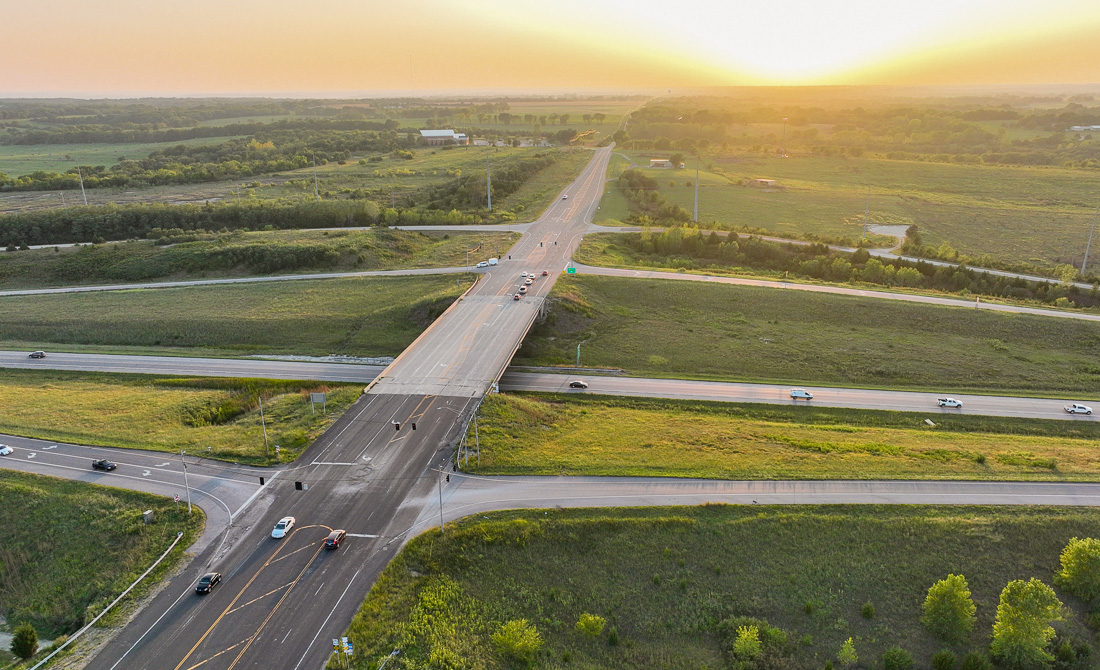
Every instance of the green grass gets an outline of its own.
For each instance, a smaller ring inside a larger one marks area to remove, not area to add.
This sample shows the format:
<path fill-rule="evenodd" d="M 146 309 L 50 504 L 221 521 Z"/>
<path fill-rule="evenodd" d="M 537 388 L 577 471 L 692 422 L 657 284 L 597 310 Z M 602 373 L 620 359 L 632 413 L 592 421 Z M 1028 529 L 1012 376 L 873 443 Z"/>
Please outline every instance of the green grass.
<path fill-rule="evenodd" d="M 50 171 L 62 173 L 78 166 L 112 166 L 118 164 L 120 156 L 131 160 L 147 158 L 152 152 L 180 145 L 191 146 L 203 146 L 225 142 L 234 137 L 214 137 L 155 143 L 64 144 L 22 145 L 0 145 L 0 171 L 13 178 L 37 171 Z M 71 204 L 75 204 L 81 196 L 77 191 L 65 193 Z"/>
<path fill-rule="evenodd" d="M 0 509 L 4 510 L 3 542 L 0 546 L 0 604 L 11 628 L 30 621 L 44 640 L 74 631 L 116 597 L 166 549 L 180 531 L 185 535 L 164 564 L 130 597 L 131 601 L 147 593 L 150 586 L 172 571 L 204 526 L 204 516 L 198 508 L 190 517 L 184 505 L 178 512 L 170 498 L 0 469 Z M 154 523 L 146 526 L 141 518 L 144 510 L 154 511 Z"/>
<path fill-rule="evenodd" d="M 1085 171 L 1054 168 L 975 166 L 874 159 L 803 156 L 783 158 L 746 155 L 707 160 L 700 178 L 699 220 L 762 228 L 777 234 L 859 237 L 868 203 L 871 224 L 919 225 L 926 244 L 937 246 L 944 243 L 969 256 L 989 255 L 996 260 L 1052 267 L 1063 262 L 1079 265 L 1095 211 L 1094 194 L 1100 186 L 1100 175 Z M 660 192 L 672 202 L 692 211 L 694 195 L 694 170 L 645 169 L 645 173 L 657 180 Z M 776 179 L 783 190 L 765 191 L 737 185 L 756 176 Z M 638 163 L 647 164 L 649 157 L 671 152 L 640 152 L 634 155 Z M 609 202 L 610 211 L 620 210 L 613 197 Z"/>
<path fill-rule="evenodd" d="M 882 651 L 897 644 L 911 652 L 922 669 L 935 651 L 948 646 L 961 655 L 970 650 L 986 650 L 1000 591 L 1009 580 L 1036 577 L 1050 583 L 1061 550 L 1070 538 L 1100 535 L 1100 513 L 1092 509 L 878 506 L 829 506 L 749 507 L 712 505 L 690 508 L 531 510 L 481 514 L 416 538 L 389 564 L 348 629 L 356 650 L 353 667 L 372 668 L 395 648 L 402 651 L 386 668 L 459 667 L 475 669 L 506 668 L 490 637 L 506 620 L 525 619 L 536 627 L 545 643 L 531 668 L 733 668 L 719 624 L 733 617 L 750 615 L 786 630 L 792 658 L 774 667 L 819 670 L 851 636 L 863 667 L 880 667 Z M 952 648 L 931 636 L 919 623 L 920 607 L 929 586 L 951 572 L 967 577 L 977 608 L 977 626 L 968 640 Z M 1064 639 L 1092 647 L 1094 634 L 1083 625 L 1087 608 L 1067 594 L 1058 592 L 1070 615 L 1056 627 Z M 588 612 L 608 621 L 604 634 L 590 640 L 573 630 L 579 617 Z M 874 618 L 862 618 L 861 606 L 869 601 L 875 608 Z"/>
<path fill-rule="evenodd" d="M 479 424 L 480 464 L 463 467 L 481 475 L 569 475 L 685 477 L 719 479 L 932 479 L 1090 481 L 1100 480 L 1100 458 L 1094 450 L 1100 426 L 1067 421 L 855 410 L 832 408 L 550 394 L 506 394 L 490 396 L 482 405 Z M 934 421 L 935 427 L 923 423 L 925 417 Z"/>
<path fill-rule="evenodd" d="M 806 384 L 924 389 L 942 392 L 1013 392 L 1040 395 L 1093 394 L 1100 379 L 1100 336 L 1094 323 L 1026 315 L 763 288 L 703 284 L 671 280 L 643 280 L 579 275 L 561 278 L 554 287 L 551 316 L 528 336 L 514 363 L 530 365 L 573 365 L 578 344 L 582 344 L 581 361 L 584 366 L 624 368 L 630 375 Z"/>
<path fill-rule="evenodd" d="M 268 441 L 281 446 L 279 461 L 292 460 L 360 396 L 363 386 L 350 384 L 238 379 L 196 378 L 143 375 L 113 375 L 104 373 L 2 369 L 0 373 L 0 400 L 6 409 L 0 417 L 0 432 L 56 441 L 175 452 L 182 448 L 194 454 L 215 459 L 264 465 L 277 462 L 266 447 L 256 398 L 262 396 Z M 312 413 L 308 392 L 327 392 L 328 415 Z"/>
<path fill-rule="evenodd" d="M 162 246 L 149 242 L 133 242 L 80 247 L 52 248 L 0 253 L 0 288 L 10 289 L 89 284 L 301 273 L 380 270 L 463 266 L 467 261 L 466 250 L 480 245 L 483 249 L 469 256 L 471 264 L 488 257 L 505 253 L 520 235 L 513 233 L 412 232 L 380 229 L 361 231 L 304 231 L 241 232 L 201 235 L 205 239 Z"/>
<path fill-rule="evenodd" d="M 162 289 L 6 297 L 0 298 L 0 310 L 8 316 L 0 321 L 1 346 L 63 350 L 69 345 L 148 348 L 166 347 L 191 349 L 191 355 L 246 354 L 346 354 L 360 356 L 397 356 L 470 284 L 467 276 L 442 275 L 432 276 L 347 278 Z"/>

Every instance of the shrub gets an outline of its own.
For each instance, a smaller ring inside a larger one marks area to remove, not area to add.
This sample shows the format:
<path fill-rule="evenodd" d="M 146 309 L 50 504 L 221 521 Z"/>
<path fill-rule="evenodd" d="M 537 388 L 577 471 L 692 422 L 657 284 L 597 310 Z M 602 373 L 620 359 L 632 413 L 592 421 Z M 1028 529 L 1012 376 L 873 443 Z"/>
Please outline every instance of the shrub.
<path fill-rule="evenodd" d="M 952 574 L 930 586 L 922 610 L 922 623 L 934 634 L 947 640 L 955 641 L 964 639 L 974 627 L 976 607 L 971 598 L 971 593 L 964 576 Z"/>
<path fill-rule="evenodd" d="M 608 640 L 609 645 L 613 646 L 617 646 L 620 640 L 618 631 L 616 627 L 612 626 L 609 631 Z"/>
<path fill-rule="evenodd" d="M 590 638 L 595 638 L 602 634 L 606 624 L 606 620 L 602 617 L 586 613 L 582 613 L 575 625 L 575 630 Z"/>
<path fill-rule="evenodd" d="M 733 645 L 733 650 L 734 654 L 738 659 L 749 660 L 757 659 L 762 651 L 762 644 L 760 640 L 758 627 L 754 625 L 738 626 L 737 635 Z"/>
<path fill-rule="evenodd" d="M 1092 538 L 1079 539 L 1075 537 L 1069 540 L 1060 557 L 1062 569 L 1054 575 L 1054 583 L 1086 601 L 1091 602 L 1100 597 L 1100 540 Z"/>
<path fill-rule="evenodd" d="M 873 604 L 869 602 L 862 604 L 861 611 L 861 616 L 866 619 L 871 619 L 875 617 L 875 608 Z"/>
<path fill-rule="evenodd" d="M 931 662 L 932 670 L 955 670 L 957 662 L 956 656 L 952 651 L 944 649 L 937 652 L 932 656 Z"/>
<path fill-rule="evenodd" d="M 523 619 L 509 621 L 502 625 L 498 631 L 492 635 L 492 639 L 501 653 L 508 659 L 524 664 L 528 664 L 533 661 L 536 653 L 544 644 L 536 628 Z"/>
<path fill-rule="evenodd" d="M 29 624 L 22 624 L 15 629 L 13 638 L 10 647 L 11 652 L 19 658 L 25 660 L 31 658 L 38 651 L 38 640 L 36 630 Z"/>
<path fill-rule="evenodd" d="M 979 652 L 970 651 L 963 659 L 959 670 L 993 670 L 992 662 L 984 655 Z"/>
<path fill-rule="evenodd" d="M 909 652 L 896 646 L 886 650 L 883 655 L 883 666 L 884 670 L 911 670 L 914 666 L 913 658 Z"/>
<path fill-rule="evenodd" d="M 855 665 L 858 661 L 858 657 L 853 640 L 850 636 L 842 645 L 837 655 L 837 659 L 840 664 L 845 667 L 849 667 Z"/>

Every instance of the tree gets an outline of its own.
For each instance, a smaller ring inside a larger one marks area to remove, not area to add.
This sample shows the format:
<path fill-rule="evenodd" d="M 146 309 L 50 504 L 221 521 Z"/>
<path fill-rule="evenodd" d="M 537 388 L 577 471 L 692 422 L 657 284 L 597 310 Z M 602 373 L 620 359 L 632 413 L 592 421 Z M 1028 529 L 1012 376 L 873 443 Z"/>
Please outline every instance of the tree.
<path fill-rule="evenodd" d="M 38 640 L 36 630 L 29 624 L 23 624 L 16 628 L 10 647 L 11 652 L 17 657 L 25 660 L 31 658 L 38 651 Z"/>
<path fill-rule="evenodd" d="M 837 659 L 840 664 L 845 667 L 849 667 L 854 665 L 858 662 L 858 658 L 852 638 L 850 636 L 843 644 L 837 656 Z"/>
<path fill-rule="evenodd" d="M 895 646 L 887 650 L 883 655 L 883 666 L 884 670 L 911 670 L 914 666 L 914 661 L 910 653 L 903 649 Z"/>
<path fill-rule="evenodd" d="M 1052 588 L 1038 579 L 1033 578 L 1029 580 L 1015 580 L 1007 584 L 1001 594 L 993 630 L 992 652 L 1004 667 L 1026 669 L 1041 667 L 1053 660 L 1053 656 L 1045 649 L 1056 633 L 1050 624 L 1063 618 L 1062 604 L 1058 599 Z"/>
<path fill-rule="evenodd" d="M 1100 598 L 1100 540 L 1092 538 L 1079 539 L 1075 537 L 1069 540 L 1060 557 L 1062 569 L 1053 576 L 1055 583 L 1084 600 L 1090 602 Z"/>
<path fill-rule="evenodd" d="M 504 656 L 512 660 L 525 664 L 532 662 L 536 653 L 544 644 L 536 628 L 523 619 L 509 621 L 502 625 L 498 631 L 492 635 L 492 640 Z"/>
<path fill-rule="evenodd" d="M 681 152 L 677 152 L 670 155 L 669 161 L 674 168 L 679 168 L 680 164 L 684 162 L 684 156 Z"/>
<path fill-rule="evenodd" d="M 967 637 L 974 626 L 976 607 L 973 602 L 965 576 L 952 574 L 930 586 L 922 610 L 922 622 L 933 634 L 950 641 L 959 641 Z"/>

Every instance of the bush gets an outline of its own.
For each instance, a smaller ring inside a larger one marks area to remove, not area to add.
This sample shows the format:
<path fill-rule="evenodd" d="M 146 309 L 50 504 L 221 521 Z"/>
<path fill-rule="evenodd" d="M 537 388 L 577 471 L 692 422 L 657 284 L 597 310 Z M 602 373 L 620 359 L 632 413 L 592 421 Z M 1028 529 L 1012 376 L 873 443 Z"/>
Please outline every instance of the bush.
<path fill-rule="evenodd" d="M 844 667 L 854 666 L 858 661 L 858 657 L 853 640 L 850 636 L 843 644 L 837 655 L 838 662 Z"/>
<path fill-rule="evenodd" d="M 1062 569 L 1054 575 L 1054 583 L 1090 603 L 1100 597 L 1100 540 L 1092 538 L 1079 539 L 1075 537 L 1069 540 L 1060 557 Z"/>
<path fill-rule="evenodd" d="M 909 652 L 899 647 L 894 646 L 883 653 L 883 666 L 884 670 L 911 670 L 914 666 L 913 658 Z"/>
<path fill-rule="evenodd" d="M 588 637 L 593 638 L 597 637 L 602 634 L 606 624 L 606 620 L 602 617 L 586 613 L 582 613 L 575 625 L 576 631 Z"/>
<path fill-rule="evenodd" d="M 951 650 L 940 650 L 933 655 L 931 661 L 932 670 L 955 670 L 957 663 L 956 655 Z"/>
<path fill-rule="evenodd" d="M 976 607 L 971 598 L 971 593 L 964 576 L 952 574 L 930 586 L 922 610 L 922 623 L 934 634 L 946 640 L 955 641 L 965 639 L 974 627 Z"/>
<path fill-rule="evenodd" d="M 959 670 L 993 670 L 993 664 L 987 657 L 979 652 L 973 651 L 967 654 L 963 659 Z"/>
<path fill-rule="evenodd" d="M 503 656 L 511 660 L 523 664 L 528 664 L 532 662 L 536 653 L 544 644 L 536 628 L 523 619 L 509 621 L 502 625 L 498 631 L 492 635 L 492 639 Z"/>
<path fill-rule="evenodd" d="M 875 608 L 873 604 L 869 602 L 862 604 L 861 611 L 861 616 L 866 619 L 873 619 L 875 616 Z"/>
<path fill-rule="evenodd" d="M 762 650 L 758 627 L 754 625 L 738 626 L 737 635 L 733 645 L 733 650 L 734 654 L 738 659 L 747 660 L 752 660 L 758 658 Z"/>
<path fill-rule="evenodd" d="M 14 634 L 10 647 L 11 652 L 19 658 L 25 660 L 34 656 L 38 649 L 38 640 L 36 630 L 29 624 L 23 624 L 16 628 Z"/>

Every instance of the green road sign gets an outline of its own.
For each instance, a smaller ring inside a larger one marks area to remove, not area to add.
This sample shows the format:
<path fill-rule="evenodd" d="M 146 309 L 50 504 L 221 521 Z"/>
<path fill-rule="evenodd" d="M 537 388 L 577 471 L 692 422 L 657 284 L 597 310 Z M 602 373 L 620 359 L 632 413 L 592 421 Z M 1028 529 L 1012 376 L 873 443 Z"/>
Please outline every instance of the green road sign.
<path fill-rule="evenodd" d="M 571 267 L 567 268 L 567 273 L 570 274 L 575 274 L 576 272 L 576 268 L 574 267 Z"/>

